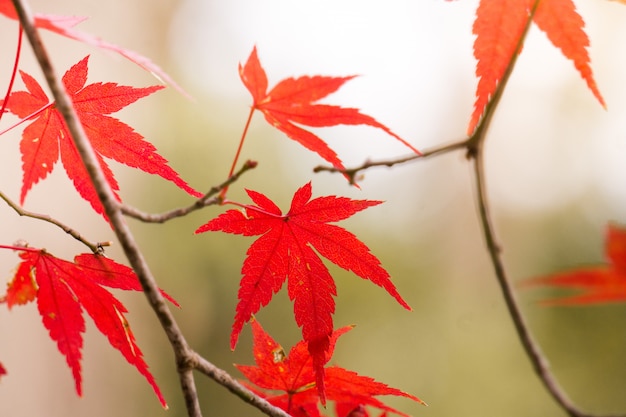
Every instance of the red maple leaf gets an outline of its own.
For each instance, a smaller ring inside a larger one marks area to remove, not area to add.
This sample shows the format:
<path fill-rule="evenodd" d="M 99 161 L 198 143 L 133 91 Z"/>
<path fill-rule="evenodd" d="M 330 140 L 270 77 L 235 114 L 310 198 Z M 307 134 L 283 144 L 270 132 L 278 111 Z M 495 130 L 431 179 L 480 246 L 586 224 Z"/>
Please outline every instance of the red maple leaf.
<path fill-rule="evenodd" d="M 606 233 L 605 251 L 608 263 L 604 264 L 578 268 L 571 270 L 527 280 L 522 283 L 522 287 L 549 286 L 577 290 L 578 294 L 567 297 L 544 300 L 541 304 L 548 305 L 576 305 L 597 304 L 615 302 L 626 302 L 626 229 L 609 223 Z"/>
<path fill-rule="evenodd" d="M 274 293 L 278 292 L 287 278 L 289 298 L 294 301 L 294 311 L 297 324 L 301 327 L 317 372 L 318 387 L 323 398 L 323 370 L 333 328 L 332 315 L 335 309 L 334 296 L 336 292 L 335 284 L 328 270 L 313 249 L 337 265 L 382 287 L 406 309 L 411 309 L 397 291 L 386 270 L 381 267 L 380 262 L 357 237 L 342 228 L 327 223 L 341 221 L 366 208 L 380 204 L 380 201 L 358 200 L 333 196 L 319 197 L 311 200 L 311 184 L 307 183 L 295 193 L 289 210 L 285 215 L 266 195 L 250 190 L 246 191 L 256 206 L 245 205 L 245 211 L 229 210 L 197 229 L 196 233 L 218 231 L 249 236 L 262 235 L 250 247 L 242 269 L 243 276 L 238 295 L 239 299 L 231 336 L 231 349 L 235 348 L 241 329 L 261 307 L 267 305 Z"/>
<path fill-rule="evenodd" d="M 316 371 L 305 341 L 298 342 L 286 356 L 283 349 L 261 326 L 257 321 L 252 320 L 253 350 L 256 366 L 235 365 L 255 387 L 253 389 L 275 406 L 279 407 L 294 417 L 311 417 L 320 416 L 318 405 L 321 399 L 316 388 Z M 421 404 L 426 404 L 416 397 L 382 383 L 337 366 L 327 367 L 324 378 L 326 399 L 334 402 L 338 417 L 346 417 L 356 410 L 363 409 L 366 405 L 403 416 L 408 415 L 386 405 L 375 397 L 382 395 L 391 395 L 409 398 Z M 353 327 L 347 326 L 333 332 L 329 340 L 329 349 L 326 353 L 328 361 L 332 355 L 337 339 Z"/>
<path fill-rule="evenodd" d="M 381 129 L 398 140 L 419 155 L 419 151 L 384 125 L 367 115 L 360 113 L 358 109 L 315 103 L 321 99 L 336 91 L 347 81 L 355 77 L 304 76 L 297 78 L 287 78 L 281 81 L 268 92 L 268 82 L 266 74 L 259 61 L 255 46 L 244 66 L 239 65 L 239 71 L 242 81 L 253 97 L 252 109 L 261 111 L 268 123 L 275 127 L 308 149 L 318 154 L 334 166 L 340 169 L 345 169 L 337 154 L 321 139 L 311 132 L 301 128 L 297 124 L 315 127 L 325 127 L 339 125 L 366 125 Z"/>
<path fill-rule="evenodd" d="M 130 127 L 109 115 L 164 87 L 158 86 L 138 88 L 110 83 L 95 83 L 86 85 L 88 70 L 88 56 L 64 73 L 63 81 L 87 135 L 97 155 L 106 179 L 114 192 L 119 190 L 118 184 L 103 157 L 109 158 L 151 174 L 155 174 L 172 182 L 193 196 L 198 197 L 203 195 L 193 189 L 168 165 L 166 160 L 156 152 L 156 148 Z M 20 146 L 22 157 L 23 181 L 20 198 L 22 205 L 28 192 L 34 184 L 47 177 L 60 157 L 62 163 L 68 176 L 81 196 L 90 203 L 96 212 L 103 214 L 104 210 L 76 149 L 62 116 L 33 77 L 20 71 L 22 79 L 28 91 L 16 91 L 9 96 L 7 110 L 25 120 L 35 120 L 24 129 Z"/>
<path fill-rule="evenodd" d="M 473 33 L 477 35 L 474 45 L 474 55 L 477 60 L 476 74 L 479 79 L 473 113 L 467 130 L 468 136 L 473 133 L 497 87 L 504 75 L 516 51 L 523 41 L 522 36 L 535 0 L 481 0 L 476 13 L 476 17 L 473 27 Z M 578 71 L 602 106 L 606 106 L 593 77 L 588 50 L 589 40 L 584 30 L 584 21 L 578 13 L 572 0 L 540 0 L 532 20 L 546 34 L 555 47 L 559 48 L 565 57 L 571 60 Z"/>
<path fill-rule="evenodd" d="M 141 291 L 141 286 L 134 272 L 128 267 L 119 264 L 101 255 L 82 254 L 75 257 L 74 262 L 70 262 L 57 258 L 43 250 L 27 248 L 20 253 L 21 262 L 12 281 L 9 285 L 6 298 L 9 307 L 31 301 L 36 297 L 38 309 L 45 327 L 49 332 L 51 339 L 56 342 L 59 350 L 65 357 L 74 377 L 77 394 L 82 395 L 81 363 L 83 342 L 82 334 L 85 330 L 85 322 L 83 316 L 83 309 L 89 314 L 100 332 L 106 336 L 113 347 L 120 351 L 124 358 L 142 374 L 152 387 L 163 407 L 168 407 L 142 356 L 142 352 L 136 344 L 134 336 L 124 315 L 127 311 L 123 304 L 102 286 L 119 289 Z M 165 298 L 178 305 L 170 296 L 162 292 Z"/>
<path fill-rule="evenodd" d="M 173 79 L 158 66 L 145 57 L 135 52 L 110 43 L 92 35 L 79 31 L 73 27 L 87 19 L 86 17 L 68 16 L 60 16 L 40 14 L 35 14 L 35 26 L 39 28 L 48 30 L 71 39 L 117 53 L 154 75 L 157 79 L 169 84 L 185 95 L 188 95 Z M 12 20 L 18 20 L 18 16 L 11 0 L 0 0 L 0 14 Z"/>

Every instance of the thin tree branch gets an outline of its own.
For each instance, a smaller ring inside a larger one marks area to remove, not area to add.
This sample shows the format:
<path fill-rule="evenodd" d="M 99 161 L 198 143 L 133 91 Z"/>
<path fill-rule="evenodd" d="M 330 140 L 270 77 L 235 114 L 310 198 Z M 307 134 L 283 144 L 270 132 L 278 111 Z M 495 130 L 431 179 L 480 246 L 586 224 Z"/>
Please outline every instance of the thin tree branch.
<path fill-rule="evenodd" d="M 3 192 L 0 191 L 0 199 L 4 200 L 18 215 L 44 221 L 52 224 L 62 229 L 63 231 L 82 243 L 90 249 L 94 253 L 101 253 L 104 246 L 109 246 L 111 242 L 104 242 L 92 243 L 81 236 L 79 232 L 73 229 L 48 215 L 35 213 L 25 210 L 6 196 Z"/>
<path fill-rule="evenodd" d="M 479 213 L 487 248 L 489 253 L 492 265 L 501 288 L 502 294 L 520 340 L 527 355 L 535 371 L 548 391 L 559 405 L 572 417 L 592 417 L 592 414 L 588 414 L 578 409 L 576 405 L 570 400 L 552 373 L 548 362 L 537 343 L 530 332 L 529 327 L 522 313 L 514 291 L 506 272 L 501 255 L 501 249 L 497 242 L 492 222 L 492 217 L 489 210 L 484 177 L 484 153 L 481 146 L 476 151 L 474 158 L 474 174 L 475 178 Z"/>
<path fill-rule="evenodd" d="M 172 314 L 160 293 L 154 278 L 124 219 L 117 201 L 102 171 L 94 151 L 87 137 L 74 109 L 70 98 L 60 80 L 57 76 L 37 31 L 31 13 L 26 7 L 24 0 L 13 0 L 18 15 L 54 98 L 57 110 L 62 114 L 78 152 L 82 160 L 117 237 L 131 266 L 137 275 L 149 303 L 155 312 L 174 350 L 178 363 L 182 362 L 181 357 L 188 356 L 189 348 Z M 198 398 L 191 398 L 193 389 L 183 384 L 182 388 L 188 408 L 189 417 L 201 417 Z M 189 408 L 190 402 L 196 406 Z"/>
<path fill-rule="evenodd" d="M 159 320 L 172 346 L 176 359 L 176 364 L 189 417 L 201 417 L 202 415 L 191 369 L 199 365 L 199 357 L 189 346 L 159 290 L 154 277 L 133 235 L 125 221 L 121 208 L 105 178 L 97 158 L 74 109 L 70 98 L 56 74 L 36 28 L 32 14 L 24 0 L 12 0 L 21 23 L 48 84 L 55 101 L 56 108 L 62 115 L 72 138 L 117 237 L 131 266 L 137 275 L 147 299 Z M 231 380 L 215 380 L 232 390 L 238 390 Z M 261 411 L 271 410 L 274 416 L 284 417 L 280 410 L 271 405 Z M 252 404 L 262 403 L 259 398 Z"/>
<path fill-rule="evenodd" d="M 351 185 L 356 182 L 356 175 L 360 172 L 373 167 L 380 167 L 382 166 L 390 168 L 396 165 L 423 159 L 428 157 L 442 154 L 468 147 L 469 138 L 463 140 L 440 146 L 424 151 L 418 155 L 414 154 L 404 157 L 380 161 L 366 161 L 359 166 L 353 168 L 341 169 L 331 166 L 327 166 L 321 165 L 314 168 L 313 172 L 317 173 L 319 172 L 340 173 L 347 176 Z"/>
<path fill-rule="evenodd" d="M 188 412 L 188 416 L 202 416 L 202 411 L 201 411 L 198 399 L 199 399 L 193 373 L 193 368 L 189 367 L 182 367 L 179 363 L 178 367 L 179 381 L 184 393 L 185 404 Z"/>
<path fill-rule="evenodd" d="M 191 205 L 186 207 L 176 209 L 159 214 L 152 214 L 143 212 L 133 207 L 123 204 L 121 206 L 122 213 L 130 217 L 137 219 L 146 223 L 163 223 L 172 219 L 184 216 L 192 212 L 211 205 L 221 204 L 223 200 L 221 195 L 216 197 L 219 192 L 225 189 L 230 185 L 238 180 L 241 175 L 257 166 L 257 162 L 248 160 L 241 168 L 220 185 L 213 187 L 204 195 Z"/>

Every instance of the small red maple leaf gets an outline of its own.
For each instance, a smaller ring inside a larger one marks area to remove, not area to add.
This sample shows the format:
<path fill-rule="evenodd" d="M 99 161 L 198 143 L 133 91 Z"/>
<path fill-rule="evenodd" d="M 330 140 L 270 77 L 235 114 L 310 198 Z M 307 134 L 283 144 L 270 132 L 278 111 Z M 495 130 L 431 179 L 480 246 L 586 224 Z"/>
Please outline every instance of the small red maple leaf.
<path fill-rule="evenodd" d="M 159 86 L 138 88 L 110 83 L 95 83 L 86 85 L 88 70 L 88 55 L 67 71 L 63 77 L 63 81 L 87 135 L 97 155 L 104 174 L 117 198 L 118 184 L 103 157 L 109 158 L 151 174 L 155 174 L 172 182 L 191 195 L 199 198 L 202 194 L 192 188 L 168 165 L 166 160 L 156 152 L 156 148 L 130 127 L 109 115 L 120 110 L 139 99 L 163 88 Z M 80 195 L 89 202 L 96 212 L 104 214 L 103 208 L 72 140 L 62 116 L 33 77 L 20 71 L 22 79 L 28 91 L 13 92 L 9 97 L 6 109 L 24 120 L 34 120 L 23 131 L 20 149 L 22 156 L 23 182 L 20 198 L 20 205 L 24 202 L 26 195 L 33 185 L 47 177 L 60 157 L 63 167 Z"/>
<path fill-rule="evenodd" d="M 542 305 L 570 305 L 570 306 L 616 302 L 626 302 L 626 230 L 613 224 L 608 224 L 606 233 L 605 251 L 608 263 L 604 264 L 578 268 L 542 277 L 535 278 L 522 282 L 522 287 L 549 286 L 577 290 L 578 294 L 567 297 L 544 300 Z"/>
<path fill-rule="evenodd" d="M 360 113 L 358 109 L 324 104 L 314 104 L 319 100 L 338 90 L 343 84 L 356 76 L 337 77 L 319 76 L 304 76 L 297 78 L 287 78 L 281 81 L 268 92 L 268 82 L 266 74 L 259 61 L 255 46 L 245 65 L 239 65 L 239 71 L 242 81 L 253 97 L 253 103 L 252 108 L 261 111 L 268 123 L 275 127 L 311 151 L 315 152 L 338 169 L 345 169 L 337 154 L 321 139 L 311 132 L 301 128 L 297 124 L 315 127 L 325 127 L 339 125 L 366 125 L 381 129 L 399 141 L 419 155 L 419 151 L 384 125 L 367 115 Z"/>
<path fill-rule="evenodd" d="M 73 27 L 87 19 L 86 17 L 68 16 L 61 16 L 41 14 L 35 14 L 35 26 L 39 28 L 51 31 L 65 37 L 107 50 L 115 52 L 126 58 L 152 74 L 161 81 L 169 84 L 183 94 L 189 96 L 167 73 L 147 58 L 135 52 L 105 41 L 95 36 L 79 31 Z M 0 14 L 12 20 L 18 20 L 17 13 L 11 0 L 0 0 Z"/>
<path fill-rule="evenodd" d="M 479 79 L 474 107 L 467 133 L 471 135 L 474 131 L 515 53 L 523 41 L 522 37 L 532 7 L 535 2 L 531 0 L 481 0 L 477 10 L 472 32 L 477 35 L 474 45 L 474 55 L 477 60 L 476 74 Z M 584 30 L 584 21 L 578 13 L 572 0 L 540 0 L 533 16 L 534 22 L 548 37 L 555 47 L 561 50 L 564 56 L 572 61 L 575 67 L 601 105 L 606 106 L 593 77 L 588 50 L 589 40 Z"/>
<path fill-rule="evenodd" d="M 249 236 L 262 235 L 251 246 L 243 266 L 235 318 L 231 338 L 231 348 L 234 349 L 243 326 L 263 306 L 267 305 L 274 294 L 280 290 L 284 282 L 288 279 L 288 295 L 293 302 L 296 322 L 301 328 L 317 371 L 318 387 L 323 398 L 323 367 L 327 360 L 325 352 L 329 351 L 330 336 L 333 330 L 332 315 L 335 309 L 336 288 L 332 277 L 315 250 L 335 264 L 381 286 L 406 309 L 410 308 L 397 291 L 385 269 L 381 267 L 380 262 L 356 236 L 342 228 L 327 223 L 341 221 L 366 208 L 380 204 L 380 201 L 358 200 L 333 196 L 319 197 L 312 200 L 311 184 L 308 183 L 295 192 L 289 211 L 285 214 L 266 196 L 255 191 L 246 190 L 256 206 L 245 205 L 245 212 L 229 210 L 197 229 L 196 233 L 218 231 Z"/>
<path fill-rule="evenodd" d="M 252 320 L 253 350 L 256 366 L 235 365 L 246 378 L 259 389 L 252 388 L 271 403 L 295 417 L 311 417 L 320 416 L 318 405 L 321 399 L 316 388 L 316 371 L 305 341 L 298 342 L 286 355 L 283 349 L 261 326 L 257 321 Z M 363 410 L 362 416 L 367 416 L 364 406 L 370 406 L 403 416 L 408 415 L 386 405 L 375 397 L 382 395 L 391 395 L 405 397 L 425 405 L 423 401 L 416 397 L 382 383 L 337 366 L 327 367 L 324 378 L 326 399 L 334 401 L 338 417 L 345 417 L 357 410 Z M 348 325 L 333 332 L 329 340 L 329 349 L 326 353 L 328 361 L 332 355 L 337 339 L 354 327 Z"/>
<path fill-rule="evenodd" d="M 127 311 L 123 304 L 102 286 L 119 289 L 141 291 L 141 286 L 134 272 L 128 267 L 119 264 L 101 255 L 82 254 L 75 257 L 74 262 L 70 262 L 57 258 L 43 250 L 28 248 L 22 250 L 19 256 L 22 260 L 7 291 L 6 299 L 9 307 L 31 301 L 36 297 L 38 309 L 45 327 L 49 332 L 51 339 L 56 342 L 59 350 L 65 357 L 74 377 L 77 394 L 82 396 L 82 385 L 81 366 L 83 339 L 82 334 L 85 330 L 83 308 L 93 320 L 100 332 L 106 336 L 113 347 L 120 351 L 124 358 L 141 373 L 152 387 L 163 407 L 168 407 L 143 357 L 128 323 L 124 315 Z M 165 298 L 178 305 L 170 296 L 162 292 Z"/>

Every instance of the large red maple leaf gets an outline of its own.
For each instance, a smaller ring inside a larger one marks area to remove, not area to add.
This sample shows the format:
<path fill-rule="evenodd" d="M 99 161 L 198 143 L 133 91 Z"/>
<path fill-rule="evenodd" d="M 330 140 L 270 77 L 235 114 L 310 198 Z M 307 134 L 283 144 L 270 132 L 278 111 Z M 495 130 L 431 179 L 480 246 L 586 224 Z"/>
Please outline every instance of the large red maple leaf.
<path fill-rule="evenodd" d="M 308 149 L 316 153 L 334 166 L 340 169 L 345 169 L 337 154 L 320 138 L 311 132 L 298 126 L 298 124 L 313 127 L 325 127 L 339 125 L 366 125 L 381 129 L 402 143 L 414 152 L 420 154 L 418 150 L 384 125 L 380 123 L 370 116 L 363 114 L 357 109 L 324 104 L 316 104 L 316 102 L 336 91 L 346 82 L 356 76 L 337 77 L 319 76 L 304 76 L 296 78 L 287 78 L 279 82 L 268 92 L 268 82 L 266 74 L 259 61 L 255 46 L 245 65 L 239 65 L 240 78 L 253 97 L 253 108 L 262 112 L 267 122 Z"/>
<path fill-rule="evenodd" d="M 36 299 L 39 312 L 52 340 L 56 342 L 59 350 L 65 357 L 74 377 L 77 394 L 82 395 L 81 363 L 83 342 L 82 334 L 85 330 L 85 322 L 83 316 L 83 309 L 88 313 L 101 333 L 107 337 L 110 344 L 120 352 L 146 379 L 152 387 L 163 407 L 167 407 L 161 392 L 147 366 L 124 314 L 127 310 L 122 303 L 102 286 L 126 290 L 141 291 L 141 286 L 134 272 L 129 268 L 101 255 L 83 254 L 76 256 L 73 263 L 55 257 L 44 250 L 24 248 L 20 254 L 21 261 L 7 291 L 6 300 L 9 308 L 17 304 L 23 304 Z M 178 305 L 170 296 L 162 292 L 167 299 Z"/>
<path fill-rule="evenodd" d="M 333 327 L 332 318 L 335 308 L 336 287 L 332 277 L 315 250 L 335 264 L 381 286 L 406 309 L 411 309 L 398 293 L 387 272 L 368 248 L 351 233 L 342 228 L 327 223 L 341 221 L 366 208 L 380 204 L 380 201 L 358 200 L 333 196 L 319 197 L 312 200 L 312 185 L 308 183 L 295 192 L 289 211 L 285 214 L 266 196 L 255 191 L 246 190 L 256 206 L 245 205 L 245 211 L 229 210 L 197 229 L 196 233 L 218 231 L 249 236 L 262 235 L 250 247 L 242 269 L 243 276 L 238 295 L 239 299 L 231 336 L 231 348 L 234 349 L 243 326 L 263 306 L 267 305 L 274 294 L 280 290 L 284 282 L 288 279 L 288 295 L 293 302 L 296 322 L 302 329 L 303 337 L 307 344 L 317 371 L 318 387 L 323 398 L 323 369 Z"/>
<path fill-rule="evenodd" d="M 550 299 L 541 302 L 545 305 L 567 305 L 571 306 L 617 302 L 626 302 L 626 229 L 613 224 L 608 224 L 606 233 L 605 251 L 608 262 L 604 264 L 582 267 L 528 280 L 522 282 L 522 287 L 528 287 L 547 286 L 575 290 L 577 294 L 565 297 Z"/>
<path fill-rule="evenodd" d="M 474 45 L 474 55 L 477 60 L 476 74 L 479 79 L 474 107 L 467 133 L 471 135 L 474 131 L 516 52 L 523 42 L 522 36 L 532 8 L 537 0 L 481 0 L 477 9 L 473 29 L 476 39 Z M 584 30 L 584 21 L 577 12 L 573 0 L 540 0 L 532 20 L 548 37 L 555 47 L 561 50 L 564 56 L 572 61 L 575 67 L 601 105 L 606 106 L 592 74 L 588 52 L 589 40 Z"/>
<path fill-rule="evenodd" d="M 192 188 L 168 165 L 166 160 L 156 152 L 156 148 L 130 127 L 109 114 L 116 112 L 143 97 L 163 88 L 159 86 L 140 88 L 119 85 L 115 83 L 95 83 L 86 85 L 88 70 L 88 57 L 85 57 L 66 72 L 62 79 L 85 131 L 97 155 L 106 179 L 115 193 L 119 190 L 118 184 L 103 157 L 109 158 L 124 164 L 161 177 L 172 182 L 193 196 L 198 197 L 203 195 Z M 104 211 L 84 165 L 81 160 L 62 116 L 34 78 L 20 70 L 21 77 L 28 91 L 13 92 L 9 97 L 6 109 L 24 120 L 34 120 L 24 129 L 20 146 L 22 157 L 23 181 L 20 198 L 21 205 L 33 185 L 47 177 L 60 157 L 63 167 L 79 193 L 101 215 Z"/>
<path fill-rule="evenodd" d="M 135 52 L 105 41 L 97 37 L 78 30 L 73 27 L 87 19 L 86 17 L 68 16 L 61 16 L 41 14 L 35 14 L 35 26 L 39 28 L 48 30 L 71 39 L 117 53 L 151 73 L 158 79 L 169 84 L 185 95 L 188 95 L 173 79 L 158 66 L 147 58 Z M 0 14 L 12 20 L 18 20 L 17 13 L 11 0 L 0 0 Z"/>
<path fill-rule="evenodd" d="M 248 380 L 258 388 L 252 388 L 270 402 L 295 417 L 314 417 L 321 416 L 318 407 L 321 399 L 318 395 L 313 361 L 305 341 L 298 342 L 286 355 L 283 349 L 261 326 L 257 321 L 252 320 L 253 350 L 256 366 L 235 365 Z M 387 412 L 391 412 L 403 416 L 408 415 L 386 405 L 375 397 L 382 395 L 391 395 L 409 398 L 421 404 L 426 404 L 416 397 L 382 383 L 337 366 L 326 367 L 324 379 L 326 400 L 334 401 L 338 417 L 345 417 L 355 410 L 367 406 L 371 406 Z M 332 356 L 337 339 L 353 327 L 347 326 L 333 332 L 329 340 L 329 349 L 326 353 L 327 361 Z M 363 416 L 368 415 L 363 409 Z"/>

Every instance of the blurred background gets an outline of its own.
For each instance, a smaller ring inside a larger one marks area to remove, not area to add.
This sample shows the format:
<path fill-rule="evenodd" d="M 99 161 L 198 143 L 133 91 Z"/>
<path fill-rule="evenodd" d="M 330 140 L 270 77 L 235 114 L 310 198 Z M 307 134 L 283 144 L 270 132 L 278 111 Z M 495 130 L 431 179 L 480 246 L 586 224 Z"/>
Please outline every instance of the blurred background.
<path fill-rule="evenodd" d="M 259 0 L 35 1 L 31 3 L 36 12 L 91 17 L 78 28 L 147 56 L 167 71 L 195 98 L 191 101 L 170 88 L 137 102 L 115 115 L 144 135 L 191 185 L 202 191 L 225 180 L 252 101 L 236 70 L 256 45 L 271 86 L 288 75 L 360 75 L 324 102 L 359 108 L 423 150 L 463 138 L 474 100 L 475 80 L 471 28 L 477 1 Z M 388 404 L 414 416 L 564 416 L 541 386 L 518 342 L 485 251 L 476 211 L 471 168 L 461 151 L 401 166 L 366 170 L 360 190 L 350 187 L 339 174 L 311 173 L 323 161 L 273 129 L 256 114 L 241 158 L 258 160 L 259 166 L 230 188 L 229 198 L 247 204 L 244 187 L 262 192 L 286 209 L 296 188 L 312 180 L 314 196 L 334 194 L 387 201 L 340 224 L 358 235 L 379 257 L 413 311 L 407 313 L 381 289 L 329 264 L 338 286 L 336 327 L 357 323 L 357 328 L 341 338 L 331 362 L 419 396 L 431 405 L 427 409 L 404 399 L 382 398 Z M 487 178 L 494 219 L 509 275 L 516 281 L 586 264 L 603 262 L 603 233 L 607 221 L 626 223 L 626 47 L 626 8 L 613 1 L 577 0 L 591 43 L 592 68 L 609 110 L 603 111 L 573 67 L 534 27 L 496 115 L 488 140 Z M 0 311 L 0 360 L 10 373 L 0 381 L 0 415 L 15 417 L 186 416 L 169 344 L 141 294 L 116 293 L 129 309 L 128 318 L 147 361 L 171 408 L 164 412 L 147 383 L 89 322 L 83 352 L 84 396 L 78 399 L 69 369 L 41 323 L 35 304 Z M 183 305 L 175 314 L 191 345 L 212 362 L 239 377 L 232 363 L 252 364 L 250 329 L 246 326 L 236 350 L 231 352 L 228 344 L 242 262 L 252 239 L 216 233 L 193 235 L 195 229 L 225 209 L 214 206 L 159 226 L 128 220 L 160 284 Z M 523 310 L 557 377 L 577 405 L 597 414 L 626 412 L 626 305 L 543 309 L 536 301 L 563 293 L 540 289 L 519 293 Z M 24 208 L 62 220 L 92 241 L 114 240 L 111 230 L 77 195 L 58 163 L 51 177 L 32 188 Z M 156 79 L 122 58 L 49 33 L 43 35 L 59 74 L 90 53 L 89 82 L 110 81 L 136 86 L 156 85 Z M 379 130 L 362 127 L 335 127 L 316 130 L 349 166 L 408 154 L 406 149 Z M 154 214 L 191 203 L 191 198 L 166 181 L 112 162 L 125 202 Z M 1 245 L 21 239 L 67 259 L 87 249 L 50 224 L 20 217 L 0 203 Z M 284 290 L 257 316 L 262 324 L 287 350 L 301 338 Z M 205 416 L 255 416 L 261 414 L 198 373 L 198 388 Z M 0 189 L 17 202 L 21 186 L 20 127 L 0 140 Z M 17 36 L 17 24 L 1 17 L 2 57 L 0 80 L 9 80 Z M 0 270 L 8 283 L 16 269 L 17 255 L 0 250 Z M 42 81 L 28 45 L 22 52 L 21 68 Z M 106 254 L 122 262 L 126 261 L 116 244 Z M 6 116 L 1 129 L 16 121 Z M 13 90 L 24 89 L 19 79 Z"/>

